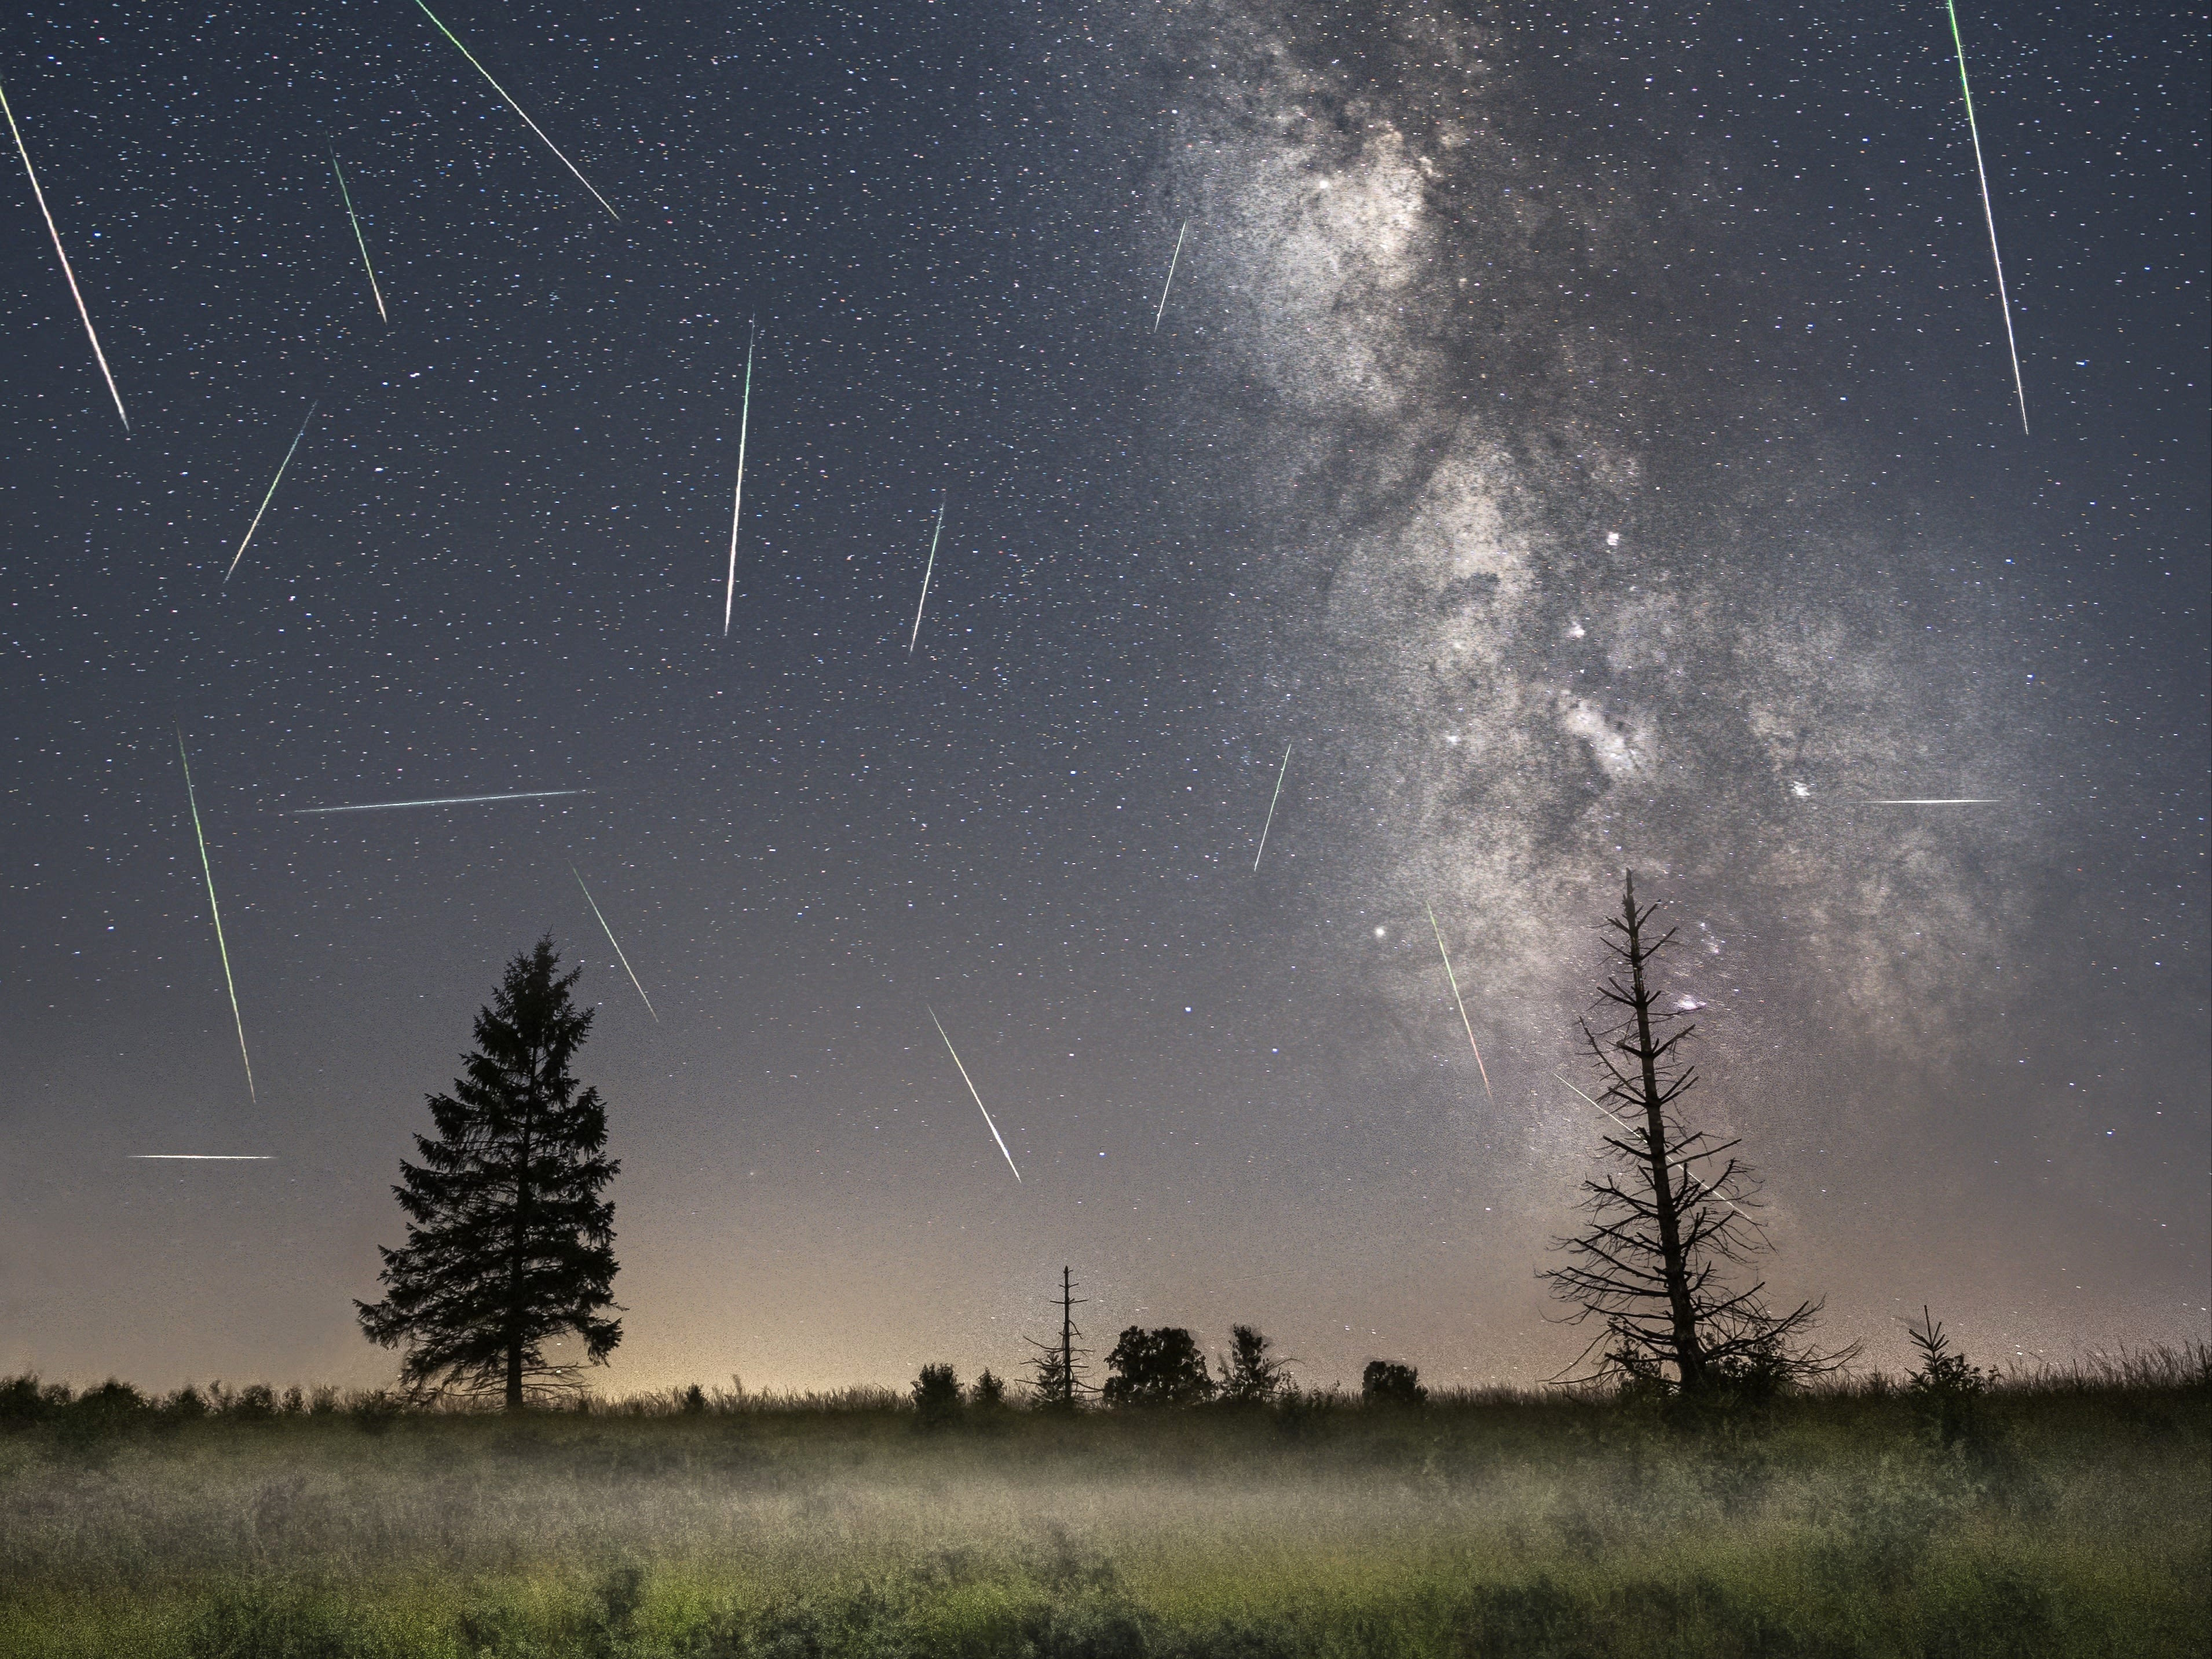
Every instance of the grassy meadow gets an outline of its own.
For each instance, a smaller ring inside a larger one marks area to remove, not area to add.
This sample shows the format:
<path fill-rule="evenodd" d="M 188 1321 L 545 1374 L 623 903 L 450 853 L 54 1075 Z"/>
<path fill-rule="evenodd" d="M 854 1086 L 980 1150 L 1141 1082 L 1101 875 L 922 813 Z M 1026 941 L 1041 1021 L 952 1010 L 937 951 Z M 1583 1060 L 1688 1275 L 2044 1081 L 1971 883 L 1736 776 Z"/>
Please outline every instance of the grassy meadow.
<path fill-rule="evenodd" d="M 1877 1379 L 1721 1411 L 1648 1400 L 1495 1393 L 1386 1408 L 1310 1394 L 1273 1407 L 1133 1413 L 970 1410 L 936 1425 L 888 1393 L 801 1399 L 680 1395 L 518 1417 L 398 1411 L 388 1399 L 217 1390 L 155 1406 L 118 1389 L 74 1397 L 23 1378 L 0 1386 L 0 1656 L 2126 1656 L 2198 1653 L 2212 1619 L 2212 1376 L 2202 1349 L 2063 1375 L 2015 1378 L 1943 1408 Z"/>

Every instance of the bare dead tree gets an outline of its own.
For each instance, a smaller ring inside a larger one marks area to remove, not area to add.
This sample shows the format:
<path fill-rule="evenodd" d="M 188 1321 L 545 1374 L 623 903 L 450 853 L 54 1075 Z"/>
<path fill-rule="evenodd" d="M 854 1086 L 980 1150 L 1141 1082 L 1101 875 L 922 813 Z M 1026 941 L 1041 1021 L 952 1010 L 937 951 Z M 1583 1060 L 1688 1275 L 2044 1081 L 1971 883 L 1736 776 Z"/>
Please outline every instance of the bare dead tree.
<path fill-rule="evenodd" d="M 1076 1346 L 1076 1339 L 1084 1334 L 1073 1321 L 1073 1308 L 1088 1300 L 1073 1297 L 1072 1269 L 1064 1266 L 1061 1293 L 1054 1301 L 1060 1312 L 1060 1333 L 1057 1343 L 1024 1338 L 1036 1352 L 1030 1363 L 1033 1376 L 1028 1384 L 1037 1404 L 1052 1409 L 1073 1410 L 1090 1386 L 1083 1376 L 1088 1350 Z"/>
<path fill-rule="evenodd" d="M 1583 1182 L 1580 1206 L 1591 1218 L 1581 1234 L 1553 1242 L 1566 1262 L 1543 1273 L 1554 1296 L 1574 1308 L 1565 1322 L 1601 1325 L 1566 1380 L 1647 1382 L 1692 1395 L 1738 1388 L 1767 1389 L 1836 1370 L 1856 1355 L 1858 1346 L 1825 1354 L 1807 1346 L 1822 1304 L 1808 1300 L 1780 1315 L 1768 1309 L 1764 1279 L 1735 1289 L 1759 1256 L 1772 1249 L 1754 1215 L 1759 1206 L 1754 1170 L 1735 1155 L 1740 1139 L 1717 1139 L 1681 1121 L 1678 1105 L 1699 1080 L 1680 1049 L 1696 1030 L 1685 1008 L 1667 1008 L 1652 966 L 1675 940 L 1674 929 L 1650 937 L 1656 905 L 1639 905 L 1628 872 L 1620 914 L 1606 923 L 1611 971 L 1598 992 L 1599 1024 L 1580 1022 L 1584 1040 L 1604 1086 L 1594 1102 L 1619 1130 L 1601 1136 L 1607 1168 Z"/>

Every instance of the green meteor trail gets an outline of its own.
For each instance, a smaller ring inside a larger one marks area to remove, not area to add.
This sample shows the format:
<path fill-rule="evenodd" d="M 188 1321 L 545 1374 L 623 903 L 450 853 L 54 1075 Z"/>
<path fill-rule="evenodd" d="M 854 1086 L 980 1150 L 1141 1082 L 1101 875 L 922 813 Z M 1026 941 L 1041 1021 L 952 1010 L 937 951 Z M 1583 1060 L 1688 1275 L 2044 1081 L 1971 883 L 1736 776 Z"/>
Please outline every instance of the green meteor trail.
<path fill-rule="evenodd" d="M 574 164 L 481 64 L 452 31 L 420 0 L 416 0 L 419 9 L 463 55 L 492 88 L 611 216 L 619 222 L 619 215 Z"/>
<path fill-rule="evenodd" d="M 1946 0 L 1946 8 L 1954 40 L 1962 89 L 1987 222 L 2000 300 L 2025 435 L 2029 430 L 2024 389 L 1994 222 L 1994 214 L 1972 97 L 1962 40 L 1953 0 Z"/>
<path fill-rule="evenodd" d="M 1287 744 L 1266 818 L 1255 857 L 1253 869 L 1255 873 L 1260 864 L 1285 776 L 1291 745 Z"/>
<path fill-rule="evenodd" d="M 388 325 L 388 317 L 359 222 L 355 212 L 339 161 L 333 149 L 331 158 L 347 212 L 362 254 L 380 319 Z"/>
<path fill-rule="evenodd" d="M 985 1120 L 992 1133 L 1016 1179 L 1018 1184 L 1022 1179 L 1012 1158 L 988 1111 L 984 1107 L 975 1087 L 941 1024 L 934 1013 L 933 1008 L 930 1008 L 929 1012 L 956 1065 Z"/>
<path fill-rule="evenodd" d="M 310 424 L 318 403 L 312 403 L 309 410 L 277 471 L 223 578 L 226 584 L 243 555 L 277 489 L 283 475 Z"/>
<path fill-rule="evenodd" d="M 617 956 L 653 1018 L 658 1023 L 658 1016 L 619 945 L 575 866 L 572 864 L 572 872 L 578 881 L 579 885 Z"/>
<path fill-rule="evenodd" d="M 725 635 L 729 634 L 734 597 L 734 586 L 738 547 L 738 529 L 741 514 L 743 480 L 749 419 L 750 386 L 753 366 L 756 331 L 749 338 L 741 411 L 740 437 L 729 558 L 728 584 L 726 597 Z"/>
<path fill-rule="evenodd" d="M 941 501 L 940 508 L 930 547 L 923 585 L 909 642 L 909 655 L 913 653 L 916 642 L 933 570 L 934 557 L 944 522 L 946 502 Z"/>
<path fill-rule="evenodd" d="M 1487 1078 L 1486 1072 L 1456 981 L 1432 907 L 1425 906 L 1428 912 L 1455 1003 L 1462 1019 L 1491 1106 L 1495 1107 L 1495 1098 Z"/>
<path fill-rule="evenodd" d="M 0 88 L 0 114 L 3 114 L 17 148 L 59 260 L 86 330 L 98 364 L 127 432 L 130 428 L 128 418 L 74 275 L 23 140 L 4 94 L 4 88 Z"/>
<path fill-rule="evenodd" d="M 191 810 L 224 972 L 251 1099 L 258 1102 L 231 967 L 229 963 L 209 859 L 199 816 L 181 727 L 178 731 L 180 755 Z"/>
<path fill-rule="evenodd" d="M 1187 217 L 1182 222 L 1167 275 L 1164 282 L 1152 332 L 1156 335 L 1164 313 L 1165 302 L 1170 292 L 1188 222 Z"/>

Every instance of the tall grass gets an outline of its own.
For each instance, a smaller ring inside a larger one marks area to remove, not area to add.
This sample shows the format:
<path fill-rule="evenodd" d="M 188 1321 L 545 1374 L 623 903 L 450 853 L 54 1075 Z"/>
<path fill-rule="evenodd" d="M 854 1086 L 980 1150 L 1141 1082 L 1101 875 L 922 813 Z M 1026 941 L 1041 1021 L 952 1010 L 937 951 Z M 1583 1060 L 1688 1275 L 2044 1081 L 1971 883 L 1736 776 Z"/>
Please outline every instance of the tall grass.
<path fill-rule="evenodd" d="M 18 1378 L 0 1388 L 0 1655 L 244 1656 L 1128 1656 L 2158 1655 L 2199 1651 L 2212 1607 L 2212 1368 L 2203 1348 L 2144 1352 L 2000 1380 L 1965 1415 L 1942 1419 L 1897 1382 L 1872 1377 L 1770 1401 L 1692 1411 L 1669 1401 L 1489 1390 L 1389 1410 L 1310 1393 L 1271 1407 L 1136 1413 L 974 1412 L 932 1427 L 888 1390 L 788 1397 L 684 1389 L 520 1417 L 402 1410 L 389 1398 L 210 1388 L 156 1403 L 118 1385 L 76 1395 Z"/>

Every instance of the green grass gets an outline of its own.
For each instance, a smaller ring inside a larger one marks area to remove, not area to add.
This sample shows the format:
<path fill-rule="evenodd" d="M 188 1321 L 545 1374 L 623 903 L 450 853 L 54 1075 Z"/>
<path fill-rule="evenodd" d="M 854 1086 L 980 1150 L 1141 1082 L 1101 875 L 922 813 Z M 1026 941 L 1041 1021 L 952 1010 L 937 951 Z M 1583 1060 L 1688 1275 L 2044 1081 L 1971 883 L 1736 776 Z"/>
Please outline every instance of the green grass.
<path fill-rule="evenodd" d="M 1307 1401 L 1291 1409 L 1055 1416 L 1008 1410 L 930 1431 L 882 1395 L 796 1402 L 724 1400 L 688 1414 L 667 1401 L 526 1418 L 309 1410 L 218 1395 L 208 1414 L 0 1393 L 0 1656 L 2148 1656 L 2199 1652 L 2212 1598 L 2212 1406 L 2200 1354 L 2093 1376 L 2016 1381 L 1984 1396 L 1948 1445 L 1920 1401 L 1866 1385 L 1694 1417 L 1656 1403 L 1510 1395 L 1440 1400 L 1409 1411 Z"/>

